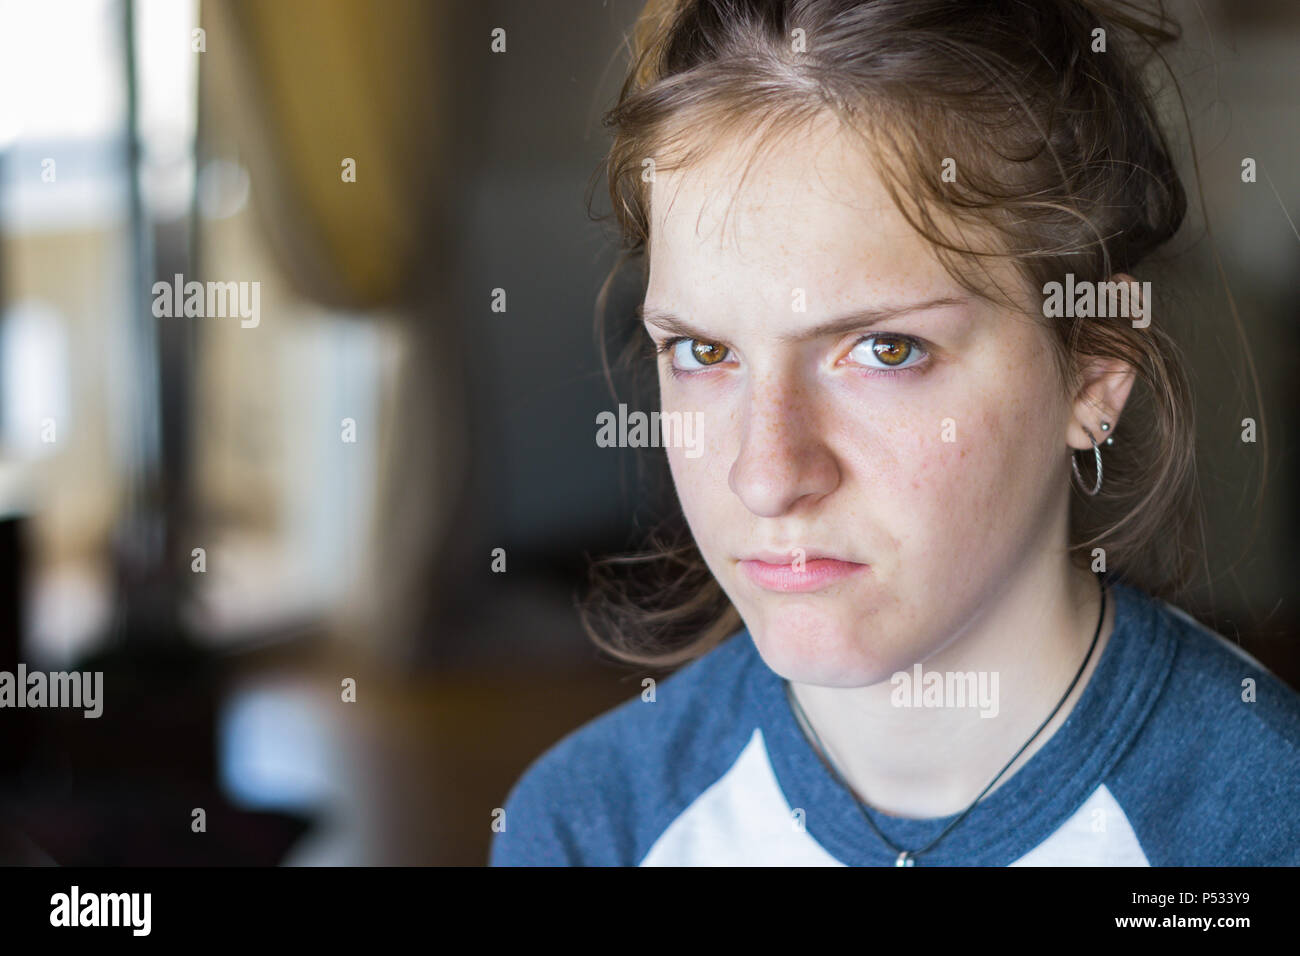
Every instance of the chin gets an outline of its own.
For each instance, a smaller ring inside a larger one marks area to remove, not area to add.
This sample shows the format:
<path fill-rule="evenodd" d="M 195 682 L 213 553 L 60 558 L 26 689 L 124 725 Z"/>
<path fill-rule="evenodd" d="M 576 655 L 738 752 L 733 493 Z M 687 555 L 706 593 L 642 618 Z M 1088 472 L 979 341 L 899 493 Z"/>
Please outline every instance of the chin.
<path fill-rule="evenodd" d="M 775 607 L 755 609 L 742 615 L 761 657 L 773 672 L 792 682 L 831 687 L 863 687 L 886 681 L 902 666 L 880 654 L 880 649 L 868 644 L 866 617 L 846 612 L 852 609 L 831 609 L 806 601 L 783 601 Z"/>

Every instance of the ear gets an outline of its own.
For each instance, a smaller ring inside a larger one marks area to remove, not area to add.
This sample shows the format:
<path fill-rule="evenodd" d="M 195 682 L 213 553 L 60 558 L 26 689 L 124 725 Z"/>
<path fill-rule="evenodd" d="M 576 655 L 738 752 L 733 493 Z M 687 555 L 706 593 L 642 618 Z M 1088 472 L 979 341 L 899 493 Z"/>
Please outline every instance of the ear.
<path fill-rule="evenodd" d="M 1092 442 L 1084 429 L 1089 430 L 1099 445 L 1115 434 L 1120 415 L 1127 401 L 1137 373 L 1131 365 L 1117 359 L 1094 358 L 1083 360 L 1082 383 L 1074 399 L 1066 436 L 1066 444 L 1077 450 L 1091 450 Z M 1136 282 L 1131 276 L 1118 272 L 1111 281 Z M 1102 430 L 1102 423 L 1109 423 L 1109 430 Z"/>

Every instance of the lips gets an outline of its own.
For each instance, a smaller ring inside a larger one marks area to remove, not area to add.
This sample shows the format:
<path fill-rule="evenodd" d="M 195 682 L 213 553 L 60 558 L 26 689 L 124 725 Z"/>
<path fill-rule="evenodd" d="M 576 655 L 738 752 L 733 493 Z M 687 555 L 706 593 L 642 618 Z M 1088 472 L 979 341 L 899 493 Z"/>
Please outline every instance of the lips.
<path fill-rule="evenodd" d="M 842 556 L 827 550 L 798 546 L 793 546 L 783 549 L 757 549 L 742 556 L 739 560 L 752 560 L 770 564 L 789 566 L 796 557 L 801 555 L 805 562 L 816 560 L 828 559 L 840 561 L 847 563 L 855 563 Z"/>
<path fill-rule="evenodd" d="M 783 593 L 798 593 L 816 591 L 861 575 L 869 571 L 869 565 L 840 559 L 814 549 L 803 549 L 803 559 L 795 563 L 796 549 L 792 548 L 787 552 L 759 551 L 739 560 L 738 567 L 750 582 L 765 590 Z"/>

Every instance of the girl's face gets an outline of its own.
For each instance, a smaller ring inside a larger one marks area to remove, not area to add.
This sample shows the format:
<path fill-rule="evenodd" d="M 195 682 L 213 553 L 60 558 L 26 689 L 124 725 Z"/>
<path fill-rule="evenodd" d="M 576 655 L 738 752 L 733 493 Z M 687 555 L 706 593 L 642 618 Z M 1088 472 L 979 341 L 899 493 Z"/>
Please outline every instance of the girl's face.
<path fill-rule="evenodd" d="M 1052 361 L 1047 331 L 1031 318 L 971 297 L 948 275 L 927 242 L 907 225 L 861 152 L 831 126 L 819 125 L 812 135 L 759 154 L 741 184 L 742 160 L 753 154 L 752 146 L 721 150 L 686 171 L 659 172 L 651 188 L 650 272 L 643 313 L 658 355 L 662 411 L 699 415 L 699 445 L 668 447 L 678 498 L 703 557 L 744 620 L 769 668 L 793 681 L 843 687 L 877 684 L 945 646 L 1013 580 L 1037 573 L 1059 575 L 1064 559 L 1070 468 L 1066 440 L 1071 408 Z M 1000 278 L 1005 289 L 1015 282 L 1008 264 Z"/>

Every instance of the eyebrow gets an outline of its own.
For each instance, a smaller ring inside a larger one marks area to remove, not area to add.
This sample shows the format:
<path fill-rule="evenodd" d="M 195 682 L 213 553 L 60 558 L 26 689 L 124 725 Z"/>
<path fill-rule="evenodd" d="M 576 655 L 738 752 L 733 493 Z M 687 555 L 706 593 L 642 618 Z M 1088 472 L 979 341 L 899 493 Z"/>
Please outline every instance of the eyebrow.
<path fill-rule="evenodd" d="M 800 342 L 860 330 L 902 315 L 967 304 L 970 297 L 941 297 L 920 302 L 878 308 L 857 310 L 831 319 L 812 327 L 777 337 L 784 342 Z M 707 342 L 716 340 L 706 331 L 691 325 L 675 314 L 655 309 L 647 310 L 640 304 L 635 310 L 638 318 L 668 333 Z"/>

